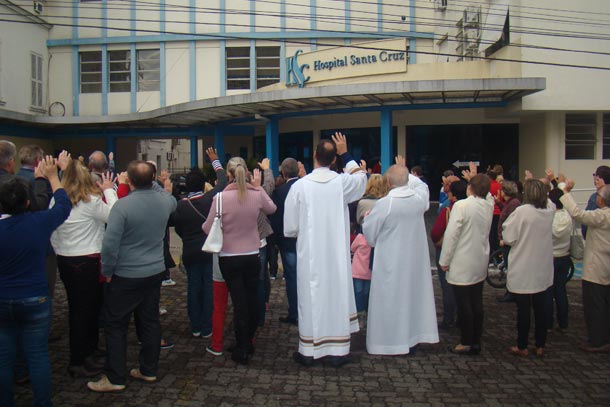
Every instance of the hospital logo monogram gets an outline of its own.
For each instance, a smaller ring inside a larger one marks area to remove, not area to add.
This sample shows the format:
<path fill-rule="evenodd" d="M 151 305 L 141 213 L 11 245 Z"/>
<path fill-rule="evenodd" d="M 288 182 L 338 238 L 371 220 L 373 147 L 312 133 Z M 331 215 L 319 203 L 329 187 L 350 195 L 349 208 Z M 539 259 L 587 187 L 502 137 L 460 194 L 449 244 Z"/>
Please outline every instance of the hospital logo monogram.
<path fill-rule="evenodd" d="M 304 52 L 301 50 L 297 50 L 293 57 L 286 58 L 286 86 L 292 86 L 296 85 L 300 88 L 304 87 L 306 82 L 310 81 L 310 76 L 305 77 L 303 70 L 310 69 L 308 64 L 299 65 L 298 60 L 298 56 Z"/>

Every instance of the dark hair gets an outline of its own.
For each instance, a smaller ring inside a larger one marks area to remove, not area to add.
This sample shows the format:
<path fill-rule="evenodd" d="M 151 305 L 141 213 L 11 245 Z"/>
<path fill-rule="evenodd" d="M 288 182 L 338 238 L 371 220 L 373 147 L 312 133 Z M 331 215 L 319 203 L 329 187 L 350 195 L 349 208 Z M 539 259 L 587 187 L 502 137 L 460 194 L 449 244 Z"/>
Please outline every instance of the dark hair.
<path fill-rule="evenodd" d="M 28 183 L 23 179 L 12 175 L 9 180 L 1 183 L 0 186 L 0 212 L 4 214 L 13 215 L 19 215 L 27 211 L 28 191 Z"/>
<path fill-rule="evenodd" d="M 198 169 L 194 169 L 188 173 L 185 177 L 185 184 L 187 192 L 197 192 L 203 190 L 206 179 L 205 175 Z"/>
<path fill-rule="evenodd" d="M 132 185 L 136 188 L 147 188 L 151 187 L 154 179 L 153 167 L 151 164 L 141 160 L 134 160 L 129 163 L 127 170 L 128 177 Z"/>
<path fill-rule="evenodd" d="M 543 209 L 547 208 L 548 192 L 548 188 L 545 184 L 538 180 L 534 179 L 527 179 L 524 184 L 524 194 L 523 203 L 532 205 L 538 209 Z"/>
<path fill-rule="evenodd" d="M 455 175 L 454 171 L 450 170 L 446 170 L 443 172 L 443 176 L 446 177 L 452 176 Z"/>
<path fill-rule="evenodd" d="M 322 166 L 327 167 L 331 165 L 335 159 L 337 152 L 335 144 L 331 140 L 325 139 L 321 139 L 318 144 L 316 148 L 316 161 Z"/>
<path fill-rule="evenodd" d="M 412 173 L 419 177 L 423 175 L 423 171 L 421 166 L 414 166 L 413 168 L 412 166 L 411 173 Z"/>
<path fill-rule="evenodd" d="M 501 190 L 504 195 L 509 197 L 512 198 L 517 198 L 520 194 L 518 186 L 515 182 L 511 181 L 505 180 L 502 184 Z"/>
<path fill-rule="evenodd" d="M 497 164 L 493 166 L 493 172 L 497 175 L 495 176 L 502 175 L 503 175 L 504 171 L 502 165 L 498 164 Z"/>
<path fill-rule="evenodd" d="M 478 174 L 470 179 L 470 185 L 472 193 L 477 196 L 481 198 L 485 198 L 489 192 L 491 183 L 490 177 L 485 174 Z"/>
<path fill-rule="evenodd" d="M 606 185 L 610 185 L 610 167 L 603 165 L 604 166 L 599 166 L 596 170 L 595 174 L 600 178 L 603 179 Z"/>
<path fill-rule="evenodd" d="M 560 200 L 560 199 L 563 195 L 563 191 L 559 188 L 555 188 L 549 192 L 548 197 L 556 206 L 557 209 L 563 209 L 563 205 Z"/>
<path fill-rule="evenodd" d="M 449 189 L 451 193 L 455 196 L 457 200 L 461 200 L 466 198 L 467 196 L 467 188 L 468 184 L 465 181 L 461 180 L 460 180 L 452 182 L 449 186 Z"/>

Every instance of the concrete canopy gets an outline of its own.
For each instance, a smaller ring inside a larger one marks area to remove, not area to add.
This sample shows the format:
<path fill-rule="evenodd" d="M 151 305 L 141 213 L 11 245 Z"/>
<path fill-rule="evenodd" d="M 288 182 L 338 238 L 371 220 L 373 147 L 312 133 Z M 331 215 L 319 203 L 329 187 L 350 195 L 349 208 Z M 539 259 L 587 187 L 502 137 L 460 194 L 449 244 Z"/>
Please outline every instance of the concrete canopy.
<path fill-rule="evenodd" d="M 545 89 L 547 81 L 543 78 L 496 78 L 486 79 L 435 80 L 346 84 L 265 91 L 200 100 L 178 104 L 145 112 L 104 116 L 53 117 L 0 110 L 0 124 L 25 126 L 50 130 L 88 128 L 110 129 L 115 128 L 143 128 L 153 126 L 157 128 L 185 128 L 193 126 L 212 126 L 252 120 L 259 116 L 274 116 L 280 118 L 285 114 L 297 115 L 303 113 L 354 108 L 404 109 L 408 105 L 417 105 L 421 108 L 428 104 L 445 104 L 451 109 L 451 104 L 508 102 Z"/>

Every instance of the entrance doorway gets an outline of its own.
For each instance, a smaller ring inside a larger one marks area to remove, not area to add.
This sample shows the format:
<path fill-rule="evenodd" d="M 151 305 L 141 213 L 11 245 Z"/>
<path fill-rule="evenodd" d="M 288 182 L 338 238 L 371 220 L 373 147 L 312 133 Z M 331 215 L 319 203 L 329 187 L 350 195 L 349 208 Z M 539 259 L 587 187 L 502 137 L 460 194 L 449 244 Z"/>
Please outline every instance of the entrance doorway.
<path fill-rule="evenodd" d="M 467 162 L 472 161 L 480 161 L 479 172 L 485 172 L 488 166 L 499 164 L 504 167 L 504 178 L 513 180 L 518 179 L 518 150 L 519 128 L 518 124 L 475 124 L 471 125 L 413 126 L 406 127 L 407 163 L 409 168 L 418 165 L 422 167 L 424 175 L 430 188 L 430 200 L 438 200 L 441 184 L 441 177 L 444 170 L 452 169 L 456 174 L 464 168 L 459 169 L 452 166 L 455 161 Z"/>
<path fill-rule="evenodd" d="M 312 171 L 313 167 L 313 132 L 309 131 L 299 132 L 283 133 L 279 134 L 279 155 L 280 163 L 284 158 L 291 157 L 303 163 L 308 173 Z"/>

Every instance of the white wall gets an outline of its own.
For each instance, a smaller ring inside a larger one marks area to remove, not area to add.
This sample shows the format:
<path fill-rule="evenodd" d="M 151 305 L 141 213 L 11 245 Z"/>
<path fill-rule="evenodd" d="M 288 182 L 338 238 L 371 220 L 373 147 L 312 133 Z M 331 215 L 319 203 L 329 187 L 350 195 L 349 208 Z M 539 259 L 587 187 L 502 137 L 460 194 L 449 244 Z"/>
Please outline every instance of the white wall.
<path fill-rule="evenodd" d="M 37 24 L 5 22 L 0 23 L 0 102 L 0 108 L 25 113 L 46 114 L 48 90 L 47 86 L 49 82 L 47 65 L 49 60 L 46 44 L 48 33 L 47 29 Z M 31 63 L 30 58 L 31 52 L 43 56 L 43 99 L 45 111 L 31 110 Z M 0 5 L 0 13 L 4 14 L 6 19 L 26 22 L 33 22 L 16 14 L 9 9 Z"/>

